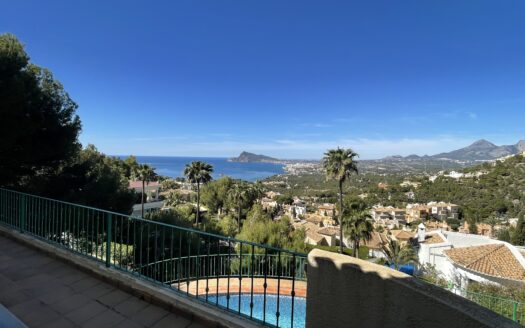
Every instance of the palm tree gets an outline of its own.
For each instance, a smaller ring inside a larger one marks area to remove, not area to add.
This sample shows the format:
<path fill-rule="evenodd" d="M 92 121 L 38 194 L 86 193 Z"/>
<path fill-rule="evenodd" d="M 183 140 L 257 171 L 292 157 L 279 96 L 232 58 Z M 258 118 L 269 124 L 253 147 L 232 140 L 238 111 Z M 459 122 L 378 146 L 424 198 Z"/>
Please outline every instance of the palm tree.
<path fill-rule="evenodd" d="M 229 196 L 231 201 L 235 206 L 237 210 L 238 232 L 240 232 L 241 228 L 241 215 L 242 205 L 248 200 L 249 196 L 249 191 L 245 184 L 241 182 L 236 182 L 233 187 L 230 191 Z"/>
<path fill-rule="evenodd" d="M 342 149 L 338 148 L 329 150 L 325 153 L 323 160 L 323 166 L 326 172 L 327 179 L 337 180 L 339 188 L 339 214 L 340 236 L 340 253 L 343 254 L 343 231 L 342 227 L 343 209 L 343 184 L 352 173 L 358 173 L 356 158 L 359 155 L 351 149 Z"/>
<path fill-rule="evenodd" d="M 150 166 L 146 164 L 139 164 L 136 169 L 134 173 L 137 179 L 142 182 L 141 203 L 141 217 L 144 218 L 144 203 L 145 189 L 145 185 L 154 180 L 156 176 L 156 174 L 153 167 Z"/>
<path fill-rule="evenodd" d="M 353 256 L 357 258 L 361 240 L 362 241 L 368 241 L 372 239 L 373 226 L 368 219 L 372 219 L 371 218 L 370 212 L 365 203 L 359 202 L 357 203 L 353 203 L 348 207 L 348 211 L 344 218 L 343 225 L 345 233 L 348 237 L 353 243 Z"/>
<path fill-rule="evenodd" d="M 391 240 L 386 244 L 382 244 L 382 248 L 387 258 L 387 260 L 391 265 L 393 264 L 395 269 L 398 270 L 400 265 L 404 264 L 413 263 L 418 261 L 417 255 L 412 247 L 408 244 L 401 246 L 401 244 L 395 240 Z"/>
<path fill-rule="evenodd" d="M 251 185 L 251 190 L 255 200 L 258 200 L 264 195 L 265 191 L 265 187 L 261 181 L 256 181 L 255 183 Z"/>
<path fill-rule="evenodd" d="M 197 201 L 196 224 L 198 224 L 200 219 L 200 185 L 208 182 L 212 180 L 211 172 L 212 173 L 214 168 L 210 164 L 200 161 L 194 161 L 185 166 L 184 174 L 189 182 L 197 185 Z"/>

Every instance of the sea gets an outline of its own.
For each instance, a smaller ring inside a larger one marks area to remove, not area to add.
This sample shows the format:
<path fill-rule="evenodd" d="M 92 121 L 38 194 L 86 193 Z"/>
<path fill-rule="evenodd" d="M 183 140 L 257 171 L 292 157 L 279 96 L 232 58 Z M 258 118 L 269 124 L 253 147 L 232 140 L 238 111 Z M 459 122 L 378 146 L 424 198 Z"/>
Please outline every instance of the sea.
<path fill-rule="evenodd" d="M 212 175 L 215 180 L 224 176 L 228 176 L 235 179 L 240 179 L 253 182 L 253 181 L 262 180 L 271 176 L 284 173 L 284 165 L 280 164 L 266 163 L 251 163 L 229 162 L 227 158 L 207 157 L 172 157 L 150 156 L 136 156 L 137 162 L 150 165 L 154 167 L 157 174 L 174 178 L 183 177 L 183 172 L 186 164 L 199 160 L 212 165 L 214 170 Z M 126 158 L 126 156 L 118 156 L 121 158 Z"/>

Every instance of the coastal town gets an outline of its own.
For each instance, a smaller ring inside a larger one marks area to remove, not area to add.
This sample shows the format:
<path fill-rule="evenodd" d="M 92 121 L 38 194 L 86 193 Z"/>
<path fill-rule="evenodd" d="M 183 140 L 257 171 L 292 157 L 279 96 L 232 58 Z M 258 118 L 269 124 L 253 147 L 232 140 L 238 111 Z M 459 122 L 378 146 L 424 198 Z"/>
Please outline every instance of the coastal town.
<path fill-rule="evenodd" d="M 523 218 L 513 217 L 502 217 L 484 222 L 473 222 L 462 218 L 464 211 L 458 204 L 438 200 L 422 203 L 408 202 L 402 207 L 378 204 L 373 205 L 363 214 L 371 226 L 369 233 L 362 237 L 359 246 L 359 257 L 375 263 L 391 263 L 389 247 L 393 243 L 412 252 L 412 257 L 407 257 L 403 269 L 413 275 L 419 275 L 423 278 L 431 267 L 432 280 L 451 283 L 459 291 L 467 289 L 469 282 L 492 283 L 504 286 L 512 285 L 516 280 L 525 280 L 525 246 L 514 245 L 498 238 L 503 231 L 514 230 L 523 224 Z M 319 202 L 317 198 L 293 196 L 272 190 L 274 183 L 270 181 L 261 183 L 265 190 L 253 201 L 276 222 L 283 220 L 289 222 L 295 231 L 302 231 L 304 238 L 303 242 L 306 248 L 320 248 L 337 252 L 341 245 L 350 252 L 356 247 L 356 238 L 350 235 L 347 229 L 342 230 L 339 221 L 339 211 L 337 203 Z M 146 203 L 145 208 L 146 212 L 169 211 L 174 205 L 167 200 L 175 194 L 187 200 L 178 202 L 174 206 L 182 206 L 185 202 L 193 206 L 196 193 L 195 185 L 184 179 L 168 179 L 160 182 L 154 181 L 145 184 Z M 429 182 L 434 183 L 438 177 L 454 179 L 475 179 L 489 172 L 478 173 L 440 172 L 428 178 Z M 404 179 L 399 186 L 413 190 L 406 195 L 407 200 L 413 199 L 421 183 Z M 222 220 L 223 216 L 222 212 L 210 213 L 206 205 L 200 204 L 200 212 L 213 220 Z M 129 186 L 138 193 L 142 192 L 140 181 L 132 181 Z M 387 183 L 378 183 L 377 190 L 385 190 L 392 188 Z M 135 204 L 135 215 L 141 216 L 140 206 Z M 497 162 L 502 163 L 511 157 L 490 163 L 494 167 Z M 525 154 L 514 155 L 515 158 L 525 158 Z M 305 174 L 289 172 L 290 175 Z M 367 195 L 361 195 L 360 199 L 365 199 Z"/>

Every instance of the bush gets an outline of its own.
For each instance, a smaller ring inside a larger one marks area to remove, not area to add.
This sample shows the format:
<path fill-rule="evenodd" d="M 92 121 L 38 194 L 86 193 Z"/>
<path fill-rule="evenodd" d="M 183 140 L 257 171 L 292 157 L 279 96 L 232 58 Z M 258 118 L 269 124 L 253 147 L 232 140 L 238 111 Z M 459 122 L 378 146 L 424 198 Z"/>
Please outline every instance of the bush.
<path fill-rule="evenodd" d="M 507 299 L 511 299 L 520 302 L 525 302 L 525 287 L 520 287 L 516 286 L 508 287 L 491 284 L 483 283 L 479 283 L 473 282 L 469 284 L 467 290 L 470 292 L 479 293 Z"/>

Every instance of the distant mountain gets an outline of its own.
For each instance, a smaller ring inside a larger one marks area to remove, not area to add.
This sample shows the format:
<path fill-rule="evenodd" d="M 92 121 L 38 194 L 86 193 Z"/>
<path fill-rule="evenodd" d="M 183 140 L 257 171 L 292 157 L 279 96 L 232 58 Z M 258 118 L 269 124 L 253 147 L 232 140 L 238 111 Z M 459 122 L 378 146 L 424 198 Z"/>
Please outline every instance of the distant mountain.
<path fill-rule="evenodd" d="M 230 162 L 261 162 L 274 163 L 278 163 L 282 162 L 281 160 L 264 155 L 259 155 L 244 151 L 237 157 L 234 157 L 229 159 Z"/>
<path fill-rule="evenodd" d="M 365 172 L 386 173 L 398 173 L 407 174 L 419 172 L 435 172 L 441 170 L 453 170 L 470 167 L 484 161 L 489 161 L 504 157 L 521 153 L 525 151 L 525 140 L 520 141 L 514 145 L 506 145 L 498 146 L 486 140 L 481 139 L 466 147 L 449 152 L 428 156 L 409 155 L 405 157 L 401 156 L 389 156 L 382 159 L 374 160 L 363 160 L 359 161 L 360 169 Z"/>
<path fill-rule="evenodd" d="M 517 148 L 519 152 L 525 152 L 525 140 L 520 140 L 516 145 Z"/>
<path fill-rule="evenodd" d="M 525 150 L 525 140 L 520 141 L 514 145 L 506 145 L 498 146 L 486 140 L 481 139 L 466 147 L 453 151 L 447 153 L 443 153 L 432 156 L 434 158 L 446 159 L 464 161 L 483 161 L 492 160 L 503 157 L 517 154 Z"/>

